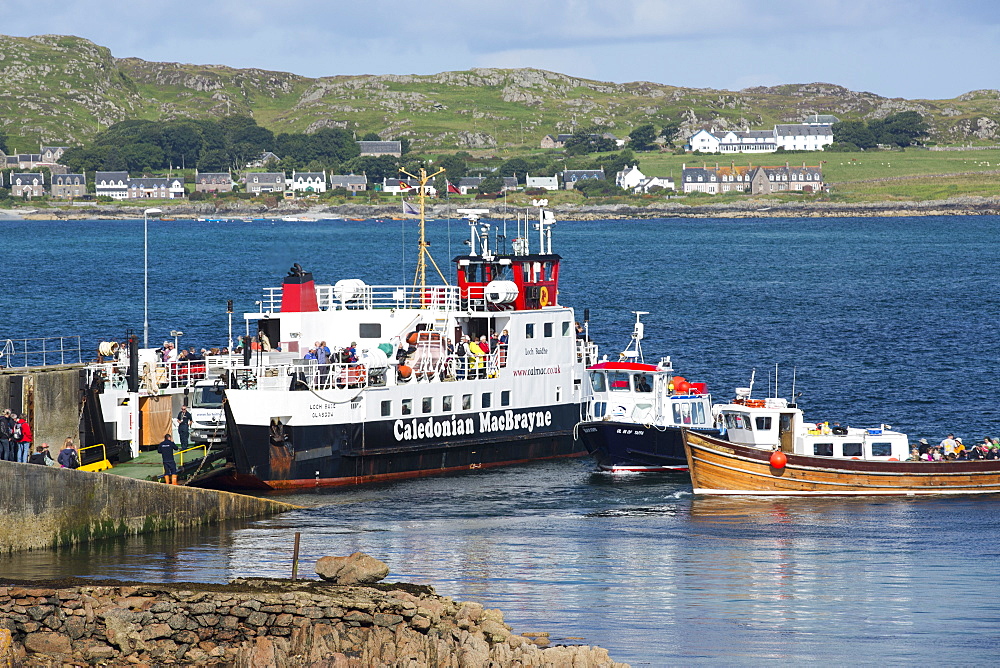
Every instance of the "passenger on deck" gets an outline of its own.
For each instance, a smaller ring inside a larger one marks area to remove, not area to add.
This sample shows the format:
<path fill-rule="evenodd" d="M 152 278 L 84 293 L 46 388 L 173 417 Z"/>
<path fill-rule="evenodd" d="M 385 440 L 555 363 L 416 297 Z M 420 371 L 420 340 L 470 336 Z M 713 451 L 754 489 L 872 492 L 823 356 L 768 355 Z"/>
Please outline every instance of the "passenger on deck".
<path fill-rule="evenodd" d="M 941 441 L 940 446 L 944 454 L 946 455 L 954 451 L 956 444 L 954 434 L 949 433 L 947 437 Z"/>
<path fill-rule="evenodd" d="M 918 447 L 914 446 L 911 450 L 910 456 L 906 461 L 920 461 L 920 453 Z"/>
<path fill-rule="evenodd" d="M 507 352 L 509 337 L 509 333 L 507 329 L 504 329 L 498 339 L 499 359 L 499 364 L 502 368 L 506 366 Z"/>
<path fill-rule="evenodd" d="M 455 349 L 455 376 L 457 380 L 464 380 L 467 376 L 469 357 L 468 343 L 469 341 L 469 336 L 462 336 L 461 339 Z"/>

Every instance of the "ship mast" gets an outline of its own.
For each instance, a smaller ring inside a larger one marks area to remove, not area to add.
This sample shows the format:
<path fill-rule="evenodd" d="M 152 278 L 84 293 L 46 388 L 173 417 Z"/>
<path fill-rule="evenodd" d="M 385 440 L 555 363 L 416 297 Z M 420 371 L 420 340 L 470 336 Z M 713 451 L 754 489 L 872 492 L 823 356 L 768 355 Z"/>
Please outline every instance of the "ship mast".
<path fill-rule="evenodd" d="M 418 196 L 419 200 L 419 250 L 414 281 L 414 289 L 418 286 L 422 289 L 426 287 L 426 263 L 428 259 L 441 278 L 445 285 L 448 285 L 448 281 L 444 276 L 428 250 L 430 245 L 425 238 L 425 204 L 426 192 L 425 187 L 429 180 L 446 171 L 442 168 L 433 174 L 428 175 L 425 168 L 421 167 L 418 177 L 400 168 L 400 172 L 419 182 Z"/>

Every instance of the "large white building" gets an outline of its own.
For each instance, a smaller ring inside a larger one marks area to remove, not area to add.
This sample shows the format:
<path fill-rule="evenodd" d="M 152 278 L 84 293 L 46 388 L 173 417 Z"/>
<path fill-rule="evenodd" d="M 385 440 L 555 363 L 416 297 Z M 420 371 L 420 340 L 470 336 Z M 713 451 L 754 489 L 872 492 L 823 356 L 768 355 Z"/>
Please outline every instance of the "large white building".
<path fill-rule="evenodd" d="M 630 167 L 626 165 L 622 171 L 617 172 L 615 181 L 617 186 L 623 189 L 638 193 L 648 193 L 653 187 L 659 187 L 667 190 L 671 190 L 675 189 L 675 184 L 672 179 L 660 177 L 648 177 L 643 174 L 636 164 Z"/>
<path fill-rule="evenodd" d="M 711 131 L 703 129 L 692 135 L 689 140 L 690 150 L 705 153 L 774 153 L 777 149 L 818 151 L 833 143 L 832 124 L 801 123 L 799 124 L 779 124 L 769 131 Z"/>

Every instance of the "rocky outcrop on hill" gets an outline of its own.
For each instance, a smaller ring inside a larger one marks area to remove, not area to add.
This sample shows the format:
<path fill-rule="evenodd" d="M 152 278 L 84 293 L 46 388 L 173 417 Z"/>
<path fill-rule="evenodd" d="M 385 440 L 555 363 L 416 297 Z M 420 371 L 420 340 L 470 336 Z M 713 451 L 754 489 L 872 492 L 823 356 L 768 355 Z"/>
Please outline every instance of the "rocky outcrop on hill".
<path fill-rule="evenodd" d="M 977 90 L 948 101 L 891 99 L 822 82 L 749 88 L 738 91 L 684 88 L 646 81 L 617 83 L 589 80 L 543 70 L 483 68 L 427 75 L 341 75 L 312 79 L 288 73 L 212 65 L 149 62 L 134 58 L 114 58 L 107 49 L 78 37 L 47 35 L 28 38 L 0 36 L 0 64 L 5 74 L 5 96 L 0 102 L 0 126 L 9 136 L 23 140 L 33 149 L 38 144 L 72 145 L 82 143 L 113 123 L 130 119 L 216 118 L 235 113 L 253 115 L 266 109 L 264 125 L 276 133 L 312 131 L 326 126 L 396 135 L 404 130 L 416 150 L 493 148 L 536 144 L 544 134 L 592 126 L 622 134 L 642 123 L 680 120 L 685 134 L 703 127 L 764 129 L 776 123 L 797 122 L 810 113 L 833 114 L 845 120 L 868 120 L 911 109 L 927 116 L 932 128 L 931 141 L 946 142 L 988 138 L 989 123 L 1000 123 L 999 93 L 991 89 Z"/>
<path fill-rule="evenodd" d="M 109 666 L 156 665 L 237 666 L 244 668 L 327 666 L 367 668 L 375 666 L 444 667 L 508 666 L 566 668 L 619 667 L 604 649 L 587 646 L 551 646 L 546 633 L 514 634 L 499 611 L 437 595 L 428 587 L 400 584 L 371 587 L 346 587 L 314 582 L 243 580 L 227 585 L 166 585 L 69 582 L 0 585 L 0 665 L 42 666 L 87 664 Z"/>

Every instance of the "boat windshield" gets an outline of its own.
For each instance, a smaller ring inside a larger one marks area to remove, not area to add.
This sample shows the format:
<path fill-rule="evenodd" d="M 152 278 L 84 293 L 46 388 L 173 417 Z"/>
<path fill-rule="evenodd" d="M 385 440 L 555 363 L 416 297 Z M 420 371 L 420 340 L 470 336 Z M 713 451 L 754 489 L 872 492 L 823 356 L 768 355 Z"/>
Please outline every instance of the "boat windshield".
<path fill-rule="evenodd" d="M 594 371 L 590 374 L 593 391 L 598 392 L 605 392 L 606 390 L 605 374 L 602 372 Z"/>
<path fill-rule="evenodd" d="M 630 389 L 629 374 L 624 372 L 608 372 L 608 382 L 611 390 L 614 391 L 628 392 Z"/>
<path fill-rule="evenodd" d="M 191 402 L 191 408 L 200 408 L 215 409 L 222 408 L 223 402 L 223 389 L 213 386 L 211 387 L 205 387 L 195 388 Z"/>
<path fill-rule="evenodd" d="M 645 393 L 652 392 L 652 387 L 653 381 L 652 374 L 635 374 L 634 379 L 635 386 L 634 388 L 635 392 Z"/>

